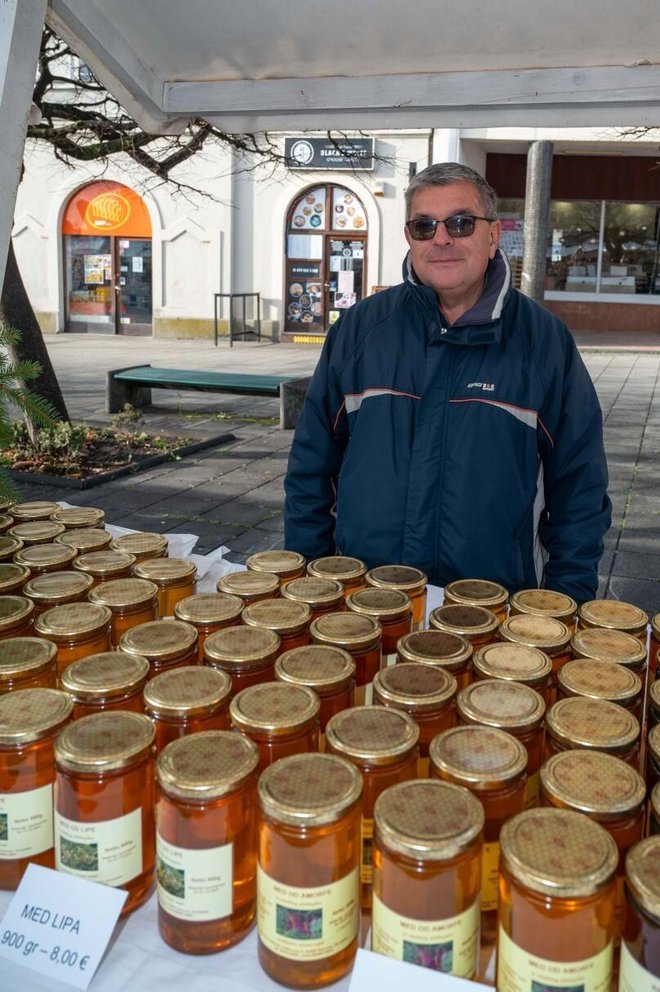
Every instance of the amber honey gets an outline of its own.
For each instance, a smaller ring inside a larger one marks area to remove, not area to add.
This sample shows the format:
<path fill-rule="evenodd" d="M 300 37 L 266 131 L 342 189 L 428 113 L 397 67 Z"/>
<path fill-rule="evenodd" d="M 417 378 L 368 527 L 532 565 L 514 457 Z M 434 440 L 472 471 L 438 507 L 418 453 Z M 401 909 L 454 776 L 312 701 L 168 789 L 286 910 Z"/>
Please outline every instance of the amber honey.
<path fill-rule="evenodd" d="M 52 516 L 53 520 L 64 525 L 66 529 L 94 528 L 103 529 L 104 525 L 105 515 L 103 510 L 99 508 L 88 506 L 77 506 L 75 507 L 59 508 Z"/>
<path fill-rule="evenodd" d="M 495 640 L 499 628 L 500 622 L 493 612 L 484 607 L 449 604 L 435 608 L 429 615 L 429 628 L 461 636 L 470 642 L 474 649 Z"/>
<path fill-rule="evenodd" d="M 25 521 L 49 519 L 60 509 L 59 503 L 51 501 L 28 501 L 11 505 L 11 514 L 16 521 Z"/>
<path fill-rule="evenodd" d="M 320 703 L 320 715 L 321 749 L 324 745 L 324 734 L 327 723 L 334 714 L 354 705 L 356 668 L 354 660 L 348 652 L 328 645 L 318 644 L 312 644 L 286 651 L 275 661 L 275 679 L 293 685 L 303 685 L 317 693 Z"/>
<path fill-rule="evenodd" d="M 91 552 L 79 555 L 72 564 L 73 568 L 91 576 L 95 585 L 110 580 L 130 577 L 136 561 L 136 556 L 108 549 L 103 551 Z"/>
<path fill-rule="evenodd" d="M 173 616 L 177 602 L 192 596 L 196 593 L 197 566 L 189 560 L 178 558 L 158 558 L 138 562 L 134 568 L 134 575 L 154 583 L 158 590 L 158 614 L 160 618 Z"/>
<path fill-rule="evenodd" d="M 57 543 L 61 543 L 75 550 L 77 555 L 100 551 L 108 548 L 113 540 L 111 534 L 104 529 L 99 528 L 83 527 L 84 528 L 65 529 L 63 533 L 55 539 Z"/>
<path fill-rule="evenodd" d="M 366 701 L 371 702 L 371 684 L 376 673 L 380 669 L 381 658 L 382 629 L 379 622 L 370 616 L 357 614 L 351 611 L 343 611 L 335 613 L 322 615 L 310 624 L 310 634 L 312 642 L 340 648 L 348 652 L 353 658 L 356 668 L 355 704 L 362 704 Z"/>
<path fill-rule="evenodd" d="M 166 943 L 185 954 L 204 954 L 219 951 L 236 943 L 250 931 L 256 913 L 256 824 L 258 751 L 252 741 L 242 735 L 221 731 L 203 731 L 174 741 L 160 754 L 157 763 L 158 799 L 156 809 L 156 839 L 159 931 Z"/>
<path fill-rule="evenodd" d="M 223 576 L 217 581 L 217 592 L 229 594 L 239 597 L 245 605 L 264 599 L 273 598 L 279 595 L 280 584 L 279 577 L 272 573 L 251 571 L 236 571 Z"/>
<path fill-rule="evenodd" d="M 630 710 L 639 718 L 642 700 L 642 683 L 640 678 L 632 671 L 614 662 L 606 662 L 589 659 L 574 659 L 563 666 L 558 675 L 558 698 L 566 698 L 574 696 L 582 696 L 594 699 L 605 699 L 619 704 Z"/>
<path fill-rule="evenodd" d="M 129 894 L 120 915 L 126 915 L 143 903 L 148 897 L 154 874 L 154 771 L 153 748 L 155 730 L 149 718 L 142 714 L 125 711 L 106 711 L 80 718 L 66 726 L 55 741 L 55 865 L 58 870 L 104 884 L 125 889 Z"/>
<path fill-rule="evenodd" d="M 362 560 L 348 556 L 337 555 L 314 559 L 307 564 L 307 574 L 323 578 L 331 578 L 341 582 L 346 597 L 353 592 L 365 587 L 367 567 Z"/>
<path fill-rule="evenodd" d="M 281 591 L 282 597 L 295 602 L 305 603 L 310 607 L 312 620 L 325 613 L 334 612 L 343 608 L 344 604 L 344 588 L 337 580 L 317 578 L 312 576 L 302 576 L 282 584 Z"/>
<path fill-rule="evenodd" d="M 160 752 L 170 742 L 181 737 L 202 731 L 229 730 L 229 702 L 231 691 L 231 678 L 222 671 L 198 665 L 180 667 L 160 673 L 146 683 L 143 691 L 144 711 L 153 721 L 156 731 L 156 753 Z"/>
<path fill-rule="evenodd" d="M 134 556 L 138 563 L 147 559 L 168 557 L 168 544 L 167 537 L 161 534 L 152 532 L 136 532 L 122 535 L 112 540 L 110 547 L 115 551 L 126 553 Z"/>
<path fill-rule="evenodd" d="M 546 757 L 571 748 L 578 748 L 603 751 L 621 758 L 634 768 L 638 767 L 640 735 L 640 723 L 630 711 L 619 705 L 605 700 L 582 697 L 572 697 L 559 700 L 548 710 L 546 717 Z"/>
<path fill-rule="evenodd" d="M 111 613 L 111 643 L 114 648 L 118 645 L 123 634 L 137 625 L 148 623 L 156 619 L 158 588 L 153 582 L 140 578 L 124 578 L 102 582 L 95 586 L 89 594 L 89 601 L 108 608 Z"/>
<path fill-rule="evenodd" d="M 28 636 L 32 635 L 34 607 L 32 601 L 23 596 L 15 596 L 0 596 L 0 640 L 11 638 Z"/>
<path fill-rule="evenodd" d="M 62 689 L 68 692 L 74 703 L 73 719 L 107 710 L 127 710 L 140 713 L 144 712 L 142 691 L 149 673 L 149 663 L 145 658 L 135 655 L 129 655 L 120 650 L 97 653 L 73 662 L 64 669 L 61 678 Z"/>
<path fill-rule="evenodd" d="M 43 574 L 65 570 L 72 568 L 77 554 L 76 550 L 57 543 L 46 543 L 48 544 L 34 545 L 23 548 L 14 555 L 14 562 L 28 568 L 31 578 Z"/>
<path fill-rule="evenodd" d="M 281 550 L 271 550 L 256 553 L 247 558 L 246 565 L 248 570 L 270 573 L 277 575 L 281 586 L 285 582 L 303 575 L 305 571 L 305 558 L 296 552 Z"/>
<path fill-rule="evenodd" d="M 393 664 L 396 659 L 397 644 L 400 638 L 411 632 L 412 626 L 412 604 L 408 594 L 400 590 L 367 586 L 363 589 L 350 594 L 346 599 L 348 609 L 360 615 L 368 616 L 380 623 L 382 631 L 381 651 L 383 665 Z"/>
<path fill-rule="evenodd" d="M 425 625 L 428 577 L 424 572 L 414 567 L 402 565 L 383 565 L 369 570 L 365 577 L 368 585 L 380 588 L 397 590 L 406 593 L 411 600 L 412 608 L 412 630 L 422 629 Z"/>
<path fill-rule="evenodd" d="M 463 787 L 435 780 L 418 780 L 391 786 L 376 799 L 374 814 L 372 951 L 470 980 L 476 975 L 479 952 L 481 851 L 484 814 L 481 804 Z"/>
<path fill-rule="evenodd" d="M 471 680 L 471 659 L 473 655 L 473 647 L 469 640 L 459 635 L 439 630 L 423 630 L 409 634 L 400 639 L 397 646 L 397 654 L 400 662 L 411 662 L 431 665 L 442 668 L 455 678 L 459 690 L 465 687 Z"/>
<path fill-rule="evenodd" d="M 647 629 L 649 618 L 647 613 L 635 605 L 618 600 L 606 599 L 608 600 L 594 600 L 583 603 L 578 609 L 578 625 L 579 629 L 592 628 L 599 628 L 627 633 L 639 639 L 646 646 Z"/>
<path fill-rule="evenodd" d="M 582 814 L 568 810 L 546 808 L 524 811 L 505 823 L 500 834 L 501 850 L 498 919 L 497 987 L 499 991 L 572 989 L 590 992 L 609 991 L 612 973 L 615 920 L 615 876 L 618 860 L 616 844 L 603 827 Z"/>
<path fill-rule="evenodd" d="M 35 621 L 34 629 L 36 634 L 55 643 L 57 650 L 58 678 L 69 663 L 89 655 L 109 650 L 111 645 L 110 632 L 112 614 L 108 607 L 83 602 L 54 607 L 40 614 Z"/>
<path fill-rule="evenodd" d="M 0 562 L 0 596 L 16 594 L 20 594 L 23 587 L 30 577 L 30 572 L 27 567 L 13 562 Z"/>
<path fill-rule="evenodd" d="M 0 562 L 12 560 L 14 557 L 24 546 L 22 541 L 4 534 L 0 536 Z"/>
<path fill-rule="evenodd" d="M 132 627 L 121 636 L 118 647 L 129 654 L 144 656 L 149 661 L 151 677 L 165 670 L 197 663 L 197 632 L 193 626 L 182 621 L 174 620 L 156 620 Z"/>
<path fill-rule="evenodd" d="M 640 678 L 645 676 L 646 654 L 645 647 L 638 638 L 628 633 L 602 628 L 587 628 L 576 632 L 571 639 L 571 650 L 573 658 L 587 658 L 618 663 L 640 675 Z"/>
<path fill-rule="evenodd" d="M 551 659 L 553 685 L 556 692 L 557 677 L 559 670 L 571 657 L 570 648 L 571 632 L 565 623 L 552 617 L 535 614 L 517 614 L 508 618 L 500 627 L 498 636 L 501 640 L 536 648 L 543 651 Z"/>
<path fill-rule="evenodd" d="M 234 696 L 230 705 L 231 728 L 240 731 L 252 739 L 258 747 L 260 754 L 259 767 L 260 771 L 277 760 L 298 753 L 319 752 L 319 724 L 320 702 L 316 693 L 307 687 L 278 682 L 247 687 Z"/>
<path fill-rule="evenodd" d="M 65 530 L 64 526 L 51 520 L 36 520 L 16 524 L 7 531 L 7 535 L 22 542 L 25 547 L 53 543 Z"/>
<path fill-rule="evenodd" d="M 497 679 L 520 682 L 536 690 L 543 698 L 547 707 L 552 701 L 552 663 L 549 657 L 540 649 L 510 642 L 495 642 L 478 649 L 474 654 L 472 660 L 473 679 Z"/>
<path fill-rule="evenodd" d="M 225 671 L 232 679 L 232 695 L 249 686 L 274 681 L 275 676 L 274 671 L 275 660 L 281 654 L 281 639 L 274 631 L 266 629 L 247 627 L 241 625 L 222 630 L 210 635 L 206 640 L 204 646 L 204 664 Z"/>
<path fill-rule="evenodd" d="M 307 754 L 287 757 L 264 770 L 258 784 L 260 814 L 258 823 L 257 912 L 260 963 L 269 977 L 290 988 L 318 988 L 335 982 L 350 970 L 357 950 L 359 921 L 359 869 L 361 844 L 360 825 L 362 780 L 355 766 L 335 755 Z M 321 938 L 312 942 L 306 938 L 316 936 L 321 924 Z"/>
<path fill-rule="evenodd" d="M 191 624 L 196 629 L 198 637 L 198 660 L 200 664 L 204 662 L 204 645 L 207 637 L 216 632 L 240 624 L 240 617 L 244 604 L 240 597 L 222 593 L 198 593 L 179 600 L 174 607 L 174 614 L 175 618 Z"/>
<path fill-rule="evenodd" d="M 23 587 L 23 595 L 32 600 L 34 604 L 34 617 L 46 610 L 56 606 L 85 601 L 93 583 L 91 577 L 72 570 L 40 574 L 29 580 Z"/>
<path fill-rule="evenodd" d="M 495 614 L 500 622 L 507 618 L 509 593 L 500 583 L 479 579 L 460 579 L 447 584 L 444 588 L 444 604 L 449 605 L 476 606 L 488 609 Z"/>
<path fill-rule="evenodd" d="M 53 748 L 55 736 L 71 717 L 72 703 L 65 693 L 50 688 L 30 688 L 17 690 L 0 698 L 0 821 L 4 829 L 0 833 L 0 889 L 16 889 L 28 864 L 33 863 L 52 868 L 54 864 L 53 815 L 53 784 L 55 777 Z"/>
<path fill-rule="evenodd" d="M 18 689 L 40 688 L 56 688 L 57 680 L 56 647 L 52 642 L 36 637 L 19 637 L 4 640 L 0 649 L 0 696 Z"/>
<path fill-rule="evenodd" d="M 658 987 L 660 976 L 660 837 L 656 836 L 644 839 L 632 847 L 626 858 L 626 879 L 619 982 L 619 992 L 651 992 Z"/>
<path fill-rule="evenodd" d="M 563 593 L 546 589 L 528 589 L 517 591 L 511 595 L 509 602 L 509 615 L 528 614 L 535 614 L 553 618 L 562 621 L 572 633 L 575 629 L 577 604 L 573 598 Z"/>

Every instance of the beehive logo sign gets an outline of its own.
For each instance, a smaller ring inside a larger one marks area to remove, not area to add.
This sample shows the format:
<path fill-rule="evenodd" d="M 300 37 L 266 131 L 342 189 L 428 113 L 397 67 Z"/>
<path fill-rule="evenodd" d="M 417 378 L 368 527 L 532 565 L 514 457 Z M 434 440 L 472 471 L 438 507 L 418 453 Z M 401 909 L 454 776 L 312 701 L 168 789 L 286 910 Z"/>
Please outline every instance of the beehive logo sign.
<path fill-rule="evenodd" d="M 89 202 L 85 214 L 85 219 L 89 225 L 99 230 L 110 231 L 118 229 L 127 222 L 131 214 L 131 206 L 127 198 L 117 192 L 104 192 L 95 197 Z"/>

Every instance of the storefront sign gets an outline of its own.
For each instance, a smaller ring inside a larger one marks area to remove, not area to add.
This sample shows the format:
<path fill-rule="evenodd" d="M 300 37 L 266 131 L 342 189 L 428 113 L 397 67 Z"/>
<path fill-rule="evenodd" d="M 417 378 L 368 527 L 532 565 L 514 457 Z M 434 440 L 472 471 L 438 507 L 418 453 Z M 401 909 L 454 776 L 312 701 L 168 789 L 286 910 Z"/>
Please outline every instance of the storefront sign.
<path fill-rule="evenodd" d="M 356 170 L 373 171 L 374 167 L 375 139 L 371 138 L 342 139 L 334 140 L 326 138 L 285 138 L 285 158 L 290 169 L 313 169 Z"/>

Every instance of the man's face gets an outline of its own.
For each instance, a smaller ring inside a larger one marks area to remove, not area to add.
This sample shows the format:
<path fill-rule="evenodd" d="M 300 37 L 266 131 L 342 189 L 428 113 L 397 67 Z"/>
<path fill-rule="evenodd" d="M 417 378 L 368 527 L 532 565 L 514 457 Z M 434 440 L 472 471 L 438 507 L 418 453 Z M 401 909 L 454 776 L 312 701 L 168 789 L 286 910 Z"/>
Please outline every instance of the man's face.
<path fill-rule="evenodd" d="M 411 251 L 412 265 L 420 281 L 434 289 L 442 303 L 444 298 L 455 306 L 457 302 L 465 301 L 467 310 L 481 295 L 484 276 L 489 260 L 493 258 L 499 243 L 501 225 L 499 221 L 491 222 L 479 220 L 471 237 L 451 238 L 443 224 L 438 224 L 433 239 L 425 241 L 413 241 L 406 227 L 405 235 Z M 468 181 L 460 181 L 447 186 L 424 186 L 414 192 L 408 219 L 427 218 L 442 220 L 459 213 L 486 216 L 476 188 Z"/>

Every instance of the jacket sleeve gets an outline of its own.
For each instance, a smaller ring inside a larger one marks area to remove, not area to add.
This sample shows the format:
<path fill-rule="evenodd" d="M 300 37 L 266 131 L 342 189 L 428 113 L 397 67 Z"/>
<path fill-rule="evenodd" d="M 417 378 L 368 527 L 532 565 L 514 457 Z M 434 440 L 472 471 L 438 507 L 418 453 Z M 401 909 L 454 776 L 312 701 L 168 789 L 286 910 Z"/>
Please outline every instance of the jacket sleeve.
<path fill-rule="evenodd" d="M 603 440 L 602 414 L 594 386 L 569 332 L 565 329 L 564 361 L 550 391 L 547 408 L 540 412 L 545 438 L 543 458 L 545 508 L 539 523 L 539 536 L 548 556 L 545 571 L 545 587 L 570 595 L 579 603 L 596 597 L 598 586 L 598 565 L 603 552 L 603 538 L 611 523 L 611 502 L 607 494 L 608 476 Z"/>

